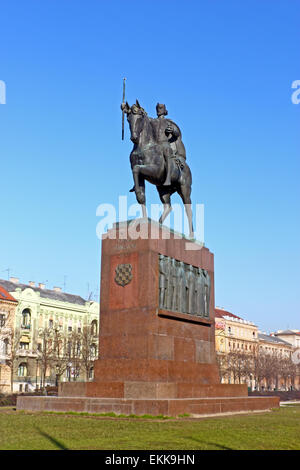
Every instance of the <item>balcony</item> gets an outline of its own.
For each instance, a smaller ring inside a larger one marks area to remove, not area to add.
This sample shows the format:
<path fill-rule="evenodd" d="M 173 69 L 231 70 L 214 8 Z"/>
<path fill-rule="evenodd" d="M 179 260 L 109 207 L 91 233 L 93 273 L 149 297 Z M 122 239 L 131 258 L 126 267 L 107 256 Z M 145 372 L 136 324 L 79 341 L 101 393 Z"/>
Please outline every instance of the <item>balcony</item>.
<path fill-rule="evenodd" d="M 36 358 L 37 356 L 37 352 L 29 349 L 19 349 L 17 352 L 17 356 L 22 357 L 27 357 Z"/>

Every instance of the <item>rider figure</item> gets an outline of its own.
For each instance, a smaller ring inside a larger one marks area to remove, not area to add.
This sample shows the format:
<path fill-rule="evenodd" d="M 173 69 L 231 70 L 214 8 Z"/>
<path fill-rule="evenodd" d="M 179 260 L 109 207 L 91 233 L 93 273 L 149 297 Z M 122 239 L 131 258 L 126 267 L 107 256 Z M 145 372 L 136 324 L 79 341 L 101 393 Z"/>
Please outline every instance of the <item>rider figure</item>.
<path fill-rule="evenodd" d="M 186 161 L 186 154 L 185 147 L 182 141 L 180 128 L 170 119 L 165 119 L 165 117 L 168 113 L 165 104 L 157 103 L 156 107 L 157 117 L 156 119 L 150 119 L 155 133 L 156 142 L 161 145 L 163 149 L 163 153 L 166 165 L 166 178 L 163 186 L 171 186 L 171 175 L 172 171 L 171 158 L 178 159 L 182 165 L 182 160 Z M 134 185 L 129 191 L 133 193 L 135 189 Z M 121 108 L 123 110 L 126 104 L 122 103 Z"/>
<path fill-rule="evenodd" d="M 169 119 L 164 119 L 168 112 L 164 104 L 157 103 L 156 107 L 157 119 L 152 120 L 156 134 L 156 139 L 158 143 L 162 144 L 163 148 L 164 157 L 165 159 L 167 172 L 166 179 L 163 185 L 166 186 L 171 186 L 171 169 L 172 171 L 171 158 L 181 157 L 186 161 L 186 154 L 184 145 L 181 139 L 181 132 L 178 126 L 174 122 Z"/>

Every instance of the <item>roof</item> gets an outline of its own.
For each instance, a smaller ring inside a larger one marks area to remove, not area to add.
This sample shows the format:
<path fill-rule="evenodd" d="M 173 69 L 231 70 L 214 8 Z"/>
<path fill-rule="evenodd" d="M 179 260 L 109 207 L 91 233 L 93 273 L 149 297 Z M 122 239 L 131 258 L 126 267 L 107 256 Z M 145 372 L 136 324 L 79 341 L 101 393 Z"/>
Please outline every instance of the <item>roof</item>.
<path fill-rule="evenodd" d="M 298 331 L 288 330 L 284 330 L 286 331 L 279 331 L 274 333 L 275 336 L 286 335 L 296 335 L 300 336 L 300 332 Z"/>
<path fill-rule="evenodd" d="M 4 291 L 11 292 L 15 292 L 17 288 L 20 288 L 22 291 L 29 288 L 36 292 L 39 292 L 41 297 L 51 299 L 58 301 L 66 302 L 75 304 L 80 305 L 85 305 L 86 300 L 79 296 L 71 294 L 52 290 L 43 288 L 35 287 L 26 284 L 16 283 L 0 279 L 0 288 L 2 287 Z"/>
<path fill-rule="evenodd" d="M 16 303 L 18 302 L 5 288 L 0 285 L 0 301 L 3 300 L 11 302 L 15 302 Z"/>
<path fill-rule="evenodd" d="M 283 346 L 287 346 L 291 347 L 291 344 L 281 339 L 271 335 L 269 335 L 262 333 L 259 332 L 258 335 L 259 340 L 264 341 L 271 343 L 282 344 Z"/>
<path fill-rule="evenodd" d="M 222 318 L 226 316 L 231 317 L 237 319 L 242 319 L 242 318 L 230 312 L 220 308 L 215 307 L 215 317 L 218 318 Z"/>

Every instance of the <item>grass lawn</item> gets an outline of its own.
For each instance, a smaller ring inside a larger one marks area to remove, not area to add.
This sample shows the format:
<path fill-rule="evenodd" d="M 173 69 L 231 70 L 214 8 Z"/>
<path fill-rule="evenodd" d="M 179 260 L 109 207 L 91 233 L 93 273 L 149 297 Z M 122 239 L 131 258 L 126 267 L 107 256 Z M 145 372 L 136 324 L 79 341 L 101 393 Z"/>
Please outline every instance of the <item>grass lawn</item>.
<path fill-rule="evenodd" d="M 12 408 L 0 408 L 0 450 L 56 450 L 60 449 L 83 450 L 214 450 L 300 450 L 300 406 L 295 405 L 282 408 L 266 413 L 197 419 L 187 418 L 169 419 L 115 418 L 92 415 L 88 416 L 76 414 L 43 413 L 16 411 Z"/>

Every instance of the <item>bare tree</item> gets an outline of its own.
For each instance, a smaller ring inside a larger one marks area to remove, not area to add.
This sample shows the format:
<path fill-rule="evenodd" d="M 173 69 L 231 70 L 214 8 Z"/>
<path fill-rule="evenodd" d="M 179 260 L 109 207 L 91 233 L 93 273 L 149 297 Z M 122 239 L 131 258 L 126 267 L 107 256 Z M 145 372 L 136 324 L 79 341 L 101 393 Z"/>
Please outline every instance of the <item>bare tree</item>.
<path fill-rule="evenodd" d="M 45 388 L 47 372 L 50 375 L 52 367 L 54 351 L 54 347 L 53 328 L 44 328 L 39 330 L 39 334 L 38 334 L 40 342 L 38 343 L 42 346 L 37 350 L 38 358 L 38 362 L 40 366 L 41 388 Z"/>
<path fill-rule="evenodd" d="M 293 385 L 296 375 L 297 371 L 296 365 L 294 364 L 289 356 L 283 356 L 285 357 L 281 357 L 279 363 L 279 368 L 278 366 L 280 377 L 284 380 L 284 384 L 286 390 L 287 389 L 292 385 Z"/>
<path fill-rule="evenodd" d="M 260 389 L 262 381 L 263 381 L 265 375 L 265 371 L 264 356 L 260 348 L 258 347 L 252 350 L 252 357 L 253 375 L 255 382 L 255 387 L 258 391 Z"/>
<path fill-rule="evenodd" d="M 13 388 L 15 372 L 17 364 L 19 357 L 20 343 L 21 335 L 20 331 L 16 331 L 13 327 L 11 333 L 9 337 L 8 349 L 9 355 L 7 361 L 6 359 L 6 364 L 9 366 L 10 370 L 10 382 L 11 392 L 13 392 Z"/>
<path fill-rule="evenodd" d="M 85 325 L 81 334 L 81 369 L 84 371 L 87 382 L 90 378 L 90 373 L 97 354 L 97 348 L 95 340 L 95 335 L 93 327 L 90 325 Z"/>
<path fill-rule="evenodd" d="M 14 315 L 12 310 L 7 309 L 1 313 L 0 326 L 0 335 L 3 346 L 4 364 L 9 368 L 10 380 L 10 388 L 13 393 L 13 387 L 15 371 L 17 363 L 18 357 L 18 353 L 20 346 L 20 341 L 21 335 L 20 330 L 15 330 L 14 325 Z"/>
<path fill-rule="evenodd" d="M 66 337 L 59 329 L 54 329 L 53 334 L 53 347 L 51 360 L 51 364 L 52 368 L 55 372 L 55 384 L 58 385 L 58 383 L 61 379 L 62 376 L 65 372 L 67 370 L 69 359 L 68 355 L 66 353 Z"/>
<path fill-rule="evenodd" d="M 73 375 L 73 381 L 76 381 L 79 376 L 81 367 L 81 334 L 77 332 L 73 331 L 69 333 L 66 339 L 66 355 L 68 362 L 68 378 L 71 382 Z"/>
<path fill-rule="evenodd" d="M 249 375 L 249 355 L 242 351 L 231 351 L 227 356 L 227 374 L 233 378 L 233 383 L 243 383 L 244 379 Z"/>

